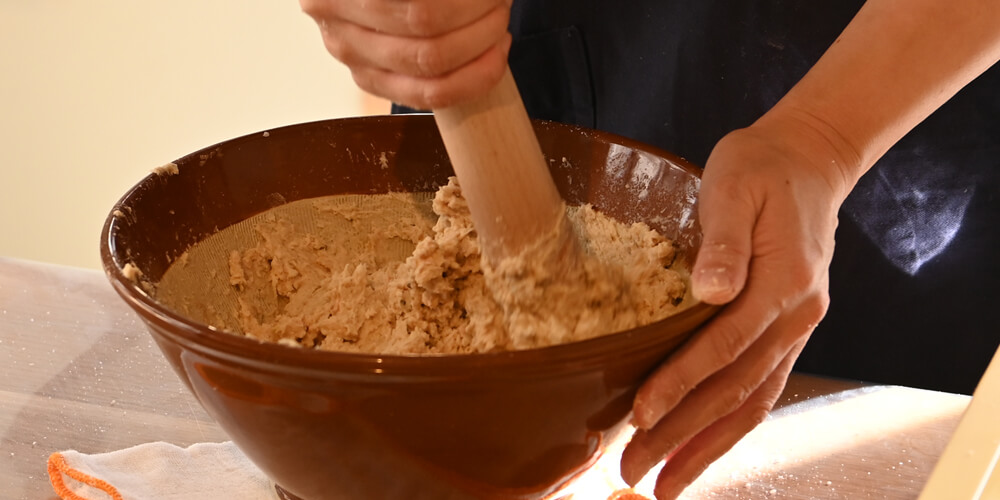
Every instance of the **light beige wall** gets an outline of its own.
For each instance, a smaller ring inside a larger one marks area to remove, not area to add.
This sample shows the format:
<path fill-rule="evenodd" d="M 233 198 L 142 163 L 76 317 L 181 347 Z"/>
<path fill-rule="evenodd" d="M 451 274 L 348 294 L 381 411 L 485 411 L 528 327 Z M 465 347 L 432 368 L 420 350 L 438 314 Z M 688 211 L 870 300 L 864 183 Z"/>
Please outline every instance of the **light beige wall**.
<path fill-rule="evenodd" d="M 94 268 L 99 267 L 98 247 L 101 226 L 113 203 L 152 168 L 225 139 L 281 125 L 319 119 L 381 112 L 355 88 L 347 70 L 325 53 L 315 25 L 299 9 L 297 0 L 88 0 L 0 1 L 0 255 Z"/>

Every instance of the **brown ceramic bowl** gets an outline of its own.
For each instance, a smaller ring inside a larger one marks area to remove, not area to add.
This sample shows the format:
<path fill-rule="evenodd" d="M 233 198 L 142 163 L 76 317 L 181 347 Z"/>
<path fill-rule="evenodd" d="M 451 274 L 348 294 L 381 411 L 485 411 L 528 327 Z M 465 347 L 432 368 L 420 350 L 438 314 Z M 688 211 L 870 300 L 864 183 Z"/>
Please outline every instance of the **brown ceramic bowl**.
<path fill-rule="evenodd" d="M 698 302 L 668 319 L 636 329 L 576 343 L 518 352 L 425 357 L 352 354 L 291 348 L 221 332 L 171 311 L 122 273 L 128 262 L 140 269 L 145 282 L 155 284 L 178 255 L 212 233 L 281 203 L 332 194 L 430 190 L 443 183 L 452 171 L 432 117 L 411 115 L 342 119 L 290 126 L 227 141 L 181 158 L 176 175 L 149 175 L 119 201 L 104 227 L 101 246 L 104 269 L 114 288 L 139 314 L 172 367 L 243 452 L 286 492 L 303 499 L 542 498 L 553 493 L 595 461 L 606 444 L 625 428 L 635 390 L 646 375 L 716 310 Z M 701 240 L 695 211 L 700 170 L 667 153 L 614 135 L 547 122 L 534 123 L 558 186 L 569 203 L 587 202 L 621 221 L 645 221 L 679 243 L 682 260 L 691 259 Z M 387 168 L 379 162 L 381 151 L 389 151 Z"/>

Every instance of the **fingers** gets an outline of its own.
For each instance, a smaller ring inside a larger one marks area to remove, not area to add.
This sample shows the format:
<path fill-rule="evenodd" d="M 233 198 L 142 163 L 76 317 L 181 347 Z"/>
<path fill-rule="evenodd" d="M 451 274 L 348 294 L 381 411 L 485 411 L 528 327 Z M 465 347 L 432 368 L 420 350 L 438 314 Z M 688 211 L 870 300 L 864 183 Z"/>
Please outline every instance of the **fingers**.
<path fill-rule="evenodd" d="M 787 378 L 802 347 L 803 342 L 790 352 L 783 362 L 751 396 L 735 411 L 714 423 L 691 439 L 672 455 L 659 473 L 654 490 L 657 500 L 675 499 L 689 485 L 713 462 L 732 448 L 735 444 L 764 420 L 783 391 Z"/>
<path fill-rule="evenodd" d="M 658 498 L 671 498 L 767 415 L 807 337 L 825 313 L 829 302 L 828 271 L 836 222 L 836 196 L 797 162 L 809 156 L 791 155 L 768 137 L 748 129 L 731 133 L 716 145 L 705 169 L 699 202 L 704 240 L 692 272 L 693 293 L 707 303 L 728 304 L 710 323 L 649 377 L 637 393 L 633 407 L 634 423 L 640 429 L 626 448 L 621 465 L 623 478 L 633 485 L 657 462 L 669 456 L 657 487 Z"/>
<path fill-rule="evenodd" d="M 431 109 L 446 107 L 472 99 L 493 87 L 504 74 L 511 38 L 507 30 L 510 6 L 508 0 L 300 0 L 303 10 L 319 23 L 327 51 L 350 68 L 355 82 L 365 91 L 414 108 Z"/>
<path fill-rule="evenodd" d="M 765 329 L 774 322 L 781 310 L 779 305 L 772 302 L 773 294 L 748 291 L 744 296 L 728 306 L 650 376 L 638 390 L 634 404 L 634 424 L 641 429 L 649 429 L 676 406 L 691 391 L 712 375 L 730 365 L 752 344 L 760 337 Z"/>
<path fill-rule="evenodd" d="M 508 2 L 501 0 L 367 0 L 360 1 L 336 0 L 300 0 L 301 9 L 321 24 L 334 19 L 386 34 L 407 37 L 433 37 L 471 24 L 496 9 L 509 7 Z"/>
<path fill-rule="evenodd" d="M 800 307 L 795 313 L 782 317 L 773 324 L 765 335 L 733 363 L 707 379 L 685 395 L 680 403 L 656 421 L 655 425 L 645 431 L 640 428 L 628 446 L 622 460 L 622 474 L 624 479 L 631 484 L 638 481 L 651 468 L 668 454 L 715 422 L 744 406 L 765 383 L 788 359 L 791 353 L 793 361 L 816 323 L 816 311 L 809 307 Z M 675 362 L 671 361 L 665 368 L 669 369 Z M 647 389 L 648 383 L 641 389 Z"/>
<path fill-rule="evenodd" d="M 336 58 L 351 67 L 368 67 L 415 77 L 434 77 L 444 75 L 476 59 L 505 39 L 509 13 L 506 8 L 496 8 L 470 23 L 434 36 L 422 37 L 401 36 L 379 31 L 340 19 L 331 19 L 321 27 L 327 50 Z"/>
<path fill-rule="evenodd" d="M 506 61 L 511 41 L 507 34 L 500 43 L 471 62 L 444 76 L 427 78 L 408 75 L 371 67 L 362 67 L 352 68 L 352 76 L 357 85 L 367 92 L 416 109 L 430 110 L 444 108 L 468 101 L 480 95 L 497 84 L 506 70 Z"/>
<path fill-rule="evenodd" d="M 712 304 L 722 304 L 733 300 L 743 288 L 747 278 L 747 270 L 752 254 L 751 238 L 758 210 L 752 200 L 748 200 L 746 192 L 737 179 L 714 175 L 714 163 L 729 160 L 716 157 L 711 157 L 705 171 L 699 204 L 699 212 L 703 235 L 702 243 L 692 270 L 692 294 L 700 300 Z"/>

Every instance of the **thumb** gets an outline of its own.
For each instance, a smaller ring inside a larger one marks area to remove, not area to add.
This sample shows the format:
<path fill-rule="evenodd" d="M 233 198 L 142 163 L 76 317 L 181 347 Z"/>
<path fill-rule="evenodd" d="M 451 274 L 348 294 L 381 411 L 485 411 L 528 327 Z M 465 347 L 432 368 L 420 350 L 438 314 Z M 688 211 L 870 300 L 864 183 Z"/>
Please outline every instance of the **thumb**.
<path fill-rule="evenodd" d="M 710 304 L 722 304 L 732 301 L 742 290 L 746 282 L 749 264 L 752 253 L 752 235 L 757 214 L 751 203 L 747 203 L 743 197 L 724 195 L 713 189 L 714 184 L 703 185 L 699 211 L 703 237 L 692 271 L 692 293 L 697 299 Z M 738 187 L 730 192 L 739 191 Z"/>

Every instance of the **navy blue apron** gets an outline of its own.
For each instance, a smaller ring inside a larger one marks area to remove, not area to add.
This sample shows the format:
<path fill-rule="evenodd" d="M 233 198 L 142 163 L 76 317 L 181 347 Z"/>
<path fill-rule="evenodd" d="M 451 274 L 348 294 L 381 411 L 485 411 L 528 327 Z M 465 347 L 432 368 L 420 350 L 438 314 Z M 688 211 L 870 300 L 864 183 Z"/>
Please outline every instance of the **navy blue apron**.
<path fill-rule="evenodd" d="M 971 392 L 1000 342 L 1000 228 L 1000 67 L 993 67 L 900 141 L 860 182 L 842 207 L 831 271 L 831 306 L 795 367 L 802 372 L 956 392 Z M 702 166 L 716 142 L 729 131 L 749 125 L 781 98 L 822 54 L 860 8 L 862 1 L 710 1 L 523 0 L 514 2 L 510 27 L 514 40 L 509 61 L 530 116 L 610 131 L 663 148 Z"/>

